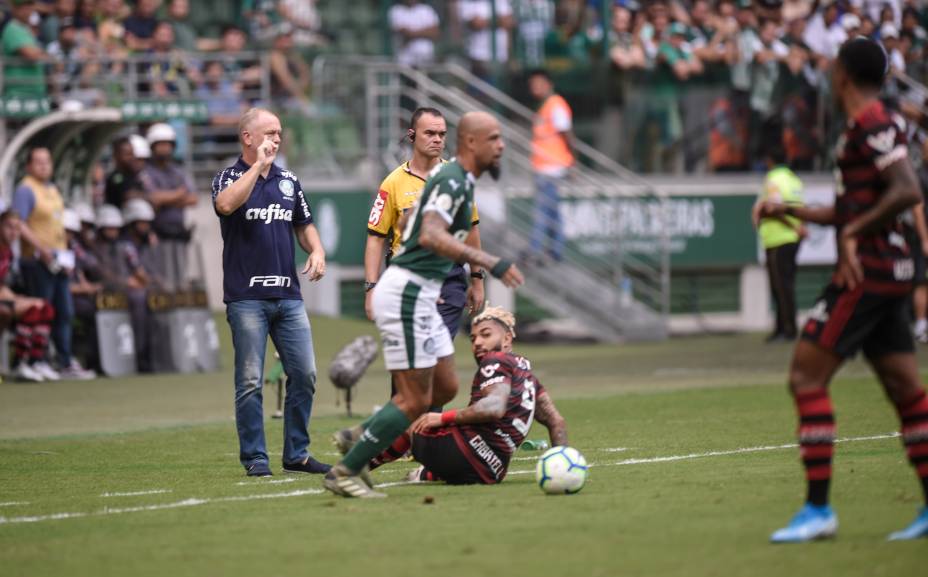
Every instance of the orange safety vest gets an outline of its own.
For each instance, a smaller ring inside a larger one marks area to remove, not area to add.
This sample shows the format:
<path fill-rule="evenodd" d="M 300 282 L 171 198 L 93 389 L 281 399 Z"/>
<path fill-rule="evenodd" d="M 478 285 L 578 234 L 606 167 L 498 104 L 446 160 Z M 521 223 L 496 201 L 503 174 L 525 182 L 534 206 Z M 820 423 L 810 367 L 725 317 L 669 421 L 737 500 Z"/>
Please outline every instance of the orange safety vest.
<path fill-rule="evenodd" d="M 559 108 L 563 108 L 571 118 L 572 112 L 564 98 L 557 94 L 553 94 L 545 100 L 535 116 L 533 124 L 532 147 L 532 166 L 537 171 L 569 168 L 574 162 L 574 158 L 564 138 L 554 125 L 553 119 L 554 111 Z"/>

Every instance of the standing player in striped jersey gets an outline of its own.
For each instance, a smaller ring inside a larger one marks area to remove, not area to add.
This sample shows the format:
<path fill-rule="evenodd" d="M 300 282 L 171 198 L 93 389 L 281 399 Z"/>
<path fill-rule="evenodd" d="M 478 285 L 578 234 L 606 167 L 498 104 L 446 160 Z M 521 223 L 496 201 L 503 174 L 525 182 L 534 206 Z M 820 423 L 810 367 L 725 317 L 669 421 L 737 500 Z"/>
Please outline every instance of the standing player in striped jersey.
<path fill-rule="evenodd" d="M 790 387 L 799 415 L 799 443 L 808 485 L 807 502 L 786 527 L 773 533 L 770 540 L 776 543 L 802 542 L 834 536 L 838 519 L 829 505 L 835 423 L 827 385 L 843 362 L 861 349 L 900 415 L 902 439 L 928 503 L 928 398 L 920 381 L 907 305 L 914 274 L 912 257 L 903 236 L 899 216 L 920 201 L 918 182 L 908 158 L 904 119 L 886 109 L 878 98 L 887 68 L 887 58 L 881 46 L 861 36 L 843 44 L 834 65 L 832 82 L 836 99 L 850 121 L 837 144 L 836 156 L 839 173 L 836 203 L 831 207 L 806 207 L 766 203 L 762 208 L 763 216 L 793 216 L 808 222 L 835 225 L 840 256 L 832 279 L 812 311 L 795 350 L 789 374 Z M 928 535 L 928 505 L 907 528 L 890 535 L 890 539 L 912 539 Z"/>
<path fill-rule="evenodd" d="M 447 130 L 446 122 L 440 111 L 434 108 L 419 108 L 412 114 L 407 136 L 413 148 L 412 158 L 396 168 L 383 180 L 370 212 L 364 261 L 365 273 L 365 311 L 369 320 L 375 320 L 372 305 L 372 292 L 380 277 L 385 248 L 388 240 L 387 265 L 400 248 L 402 232 L 400 225 L 402 216 L 413 208 L 421 193 L 430 172 L 443 161 Z M 465 307 L 474 315 L 483 304 L 485 272 L 476 267 L 471 270 L 471 282 L 468 288 L 465 268 L 456 262 L 442 285 L 438 310 L 453 340 L 458 332 Z M 478 226 L 479 220 L 476 203 L 473 209 L 472 228 L 464 242 L 478 250 L 481 246 Z"/>
<path fill-rule="evenodd" d="M 473 319 L 471 331 L 471 345 L 478 367 L 473 380 L 470 402 L 465 409 L 425 414 L 385 452 L 371 462 L 371 469 L 401 457 L 411 446 L 415 459 L 423 465 L 412 473 L 411 480 L 444 481 L 450 484 L 497 484 L 505 477 L 513 453 L 522 443 L 535 419 L 548 429 L 552 446 L 568 446 L 566 423 L 546 391 L 531 371 L 531 363 L 525 358 L 512 352 L 512 344 L 515 337 L 515 318 L 511 313 L 499 307 L 488 307 Z"/>
<path fill-rule="evenodd" d="M 347 497 L 380 497 L 361 479 L 370 460 L 381 453 L 432 405 L 443 405 L 455 396 L 458 384 L 453 361 L 454 350 L 448 331 L 436 309 L 442 283 L 455 262 L 466 262 L 489 271 L 507 286 L 514 288 L 522 284 L 523 278 L 517 267 L 510 262 L 477 249 L 464 243 L 472 224 L 473 189 L 477 178 L 486 171 L 497 178 L 504 146 L 499 123 L 490 113 L 472 112 L 462 116 L 458 127 L 457 158 L 434 169 L 405 227 L 400 248 L 374 290 L 373 305 L 375 320 L 382 336 L 385 364 L 393 376 L 397 393 L 381 410 L 357 429 L 341 431 L 337 437 L 346 441 L 340 448 L 347 450 L 345 456 L 324 478 L 324 487 L 336 494 Z"/>

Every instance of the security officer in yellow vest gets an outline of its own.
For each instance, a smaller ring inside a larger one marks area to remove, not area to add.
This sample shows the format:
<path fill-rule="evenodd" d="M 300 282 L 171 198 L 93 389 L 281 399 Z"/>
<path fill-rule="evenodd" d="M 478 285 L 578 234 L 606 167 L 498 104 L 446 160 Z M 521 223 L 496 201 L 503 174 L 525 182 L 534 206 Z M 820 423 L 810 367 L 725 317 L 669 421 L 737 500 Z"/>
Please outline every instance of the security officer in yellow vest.
<path fill-rule="evenodd" d="M 801 241 L 806 235 L 806 230 L 798 219 L 788 216 L 759 218 L 758 208 L 762 200 L 795 205 L 803 205 L 802 182 L 796 174 L 785 165 L 785 155 L 782 147 L 771 145 L 766 158 L 768 169 L 763 189 L 754 208 L 752 217 L 765 251 L 769 282 L 776 307 L 776 325 L 772 334 L 767 338 L 767 342 L 792 341 L 797 337 L 795 293 L 795 280 L 797 265 L 797 255 Z"/>

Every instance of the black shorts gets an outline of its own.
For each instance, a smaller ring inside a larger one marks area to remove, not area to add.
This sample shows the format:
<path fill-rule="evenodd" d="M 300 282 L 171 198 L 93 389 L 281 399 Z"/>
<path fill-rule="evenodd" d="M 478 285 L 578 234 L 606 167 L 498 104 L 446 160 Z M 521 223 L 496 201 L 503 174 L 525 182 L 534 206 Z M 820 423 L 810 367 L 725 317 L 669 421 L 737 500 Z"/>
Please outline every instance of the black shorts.
<path fill-rule="evenodd" d="M 853 357 L 861 348 L 867 358 L 874 358 L 893 353 L 914 353 L 915 346 L 908 315 L 908 296 L 888 296 L 865 292 L 860 287 L 851 292 L 829 283 L 817 301 L 803 330 L 802 337 L 844 358 Z"/>
<path fill-rule="evenodd" d="M 910 249 L 910 253 L 914 264 L 914 273 L 913 282 L 917 285 L 924 285 L 928 284 L 928 280 L 926 266 L 926 256 L 922 251 L 921 244 L 917 236 L 907 240 Z"/>
<path fill-rule="evenodd" d="M 480 484 L 485 482 L 461 450 L 452 433 L 452 428 L 448 427 L 413 435 L 412 452 L 415 460 L 423 465 L 438 478 L 450 484 Z"/>

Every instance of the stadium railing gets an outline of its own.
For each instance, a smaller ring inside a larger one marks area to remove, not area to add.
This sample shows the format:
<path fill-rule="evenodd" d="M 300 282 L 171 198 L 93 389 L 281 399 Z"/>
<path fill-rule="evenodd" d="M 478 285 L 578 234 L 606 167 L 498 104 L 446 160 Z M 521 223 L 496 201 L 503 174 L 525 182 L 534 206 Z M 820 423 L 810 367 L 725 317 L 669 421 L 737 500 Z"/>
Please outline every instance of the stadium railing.
<path fill-rule="evenodd" d="M 452 128 L 464 112 L 480 109 L 495 110 L 501 121 L 508 149 L 504 156 L 504 175 L 496 189 L 503 201 L 495 210 L 491 203 L 481 204 L 481 233 L 497 251 L 524 264 L 529 281 L 523 293 L 559 316 L 578 319 L 604 338 L 662 338 L 666 333 L 669 285 L 669 265 L 665 227 L 656 224 L 650 255 L 626 251 L 623 241 L 598 255 L 581 254 L 577 247 L 581 239 L 567 243 L 562 261 L 523 258 L 530 254 L 534 215 L 531 161 L 531 112 L 510 97 L 470 74 L 462 67 L 451 64 L 416 70 L 385 60 L 345 57 L 318 57 L 313 65 L 317 99 L 321 102 L 339 102 L 348 113 L 362 119 L 362 138 L 369 161 L 378 164 L 381 175 L 405 158 L 402 142 L 409 116 L 416 106 L 434 106 L 442 110 Z M 648 202 L 655 222 L 663 219 L 665 198 L 658 189 L 581 141 L 575 145 L 581 159 L 562 191 L 562 203 L 594 198 L 612 206 L 611 213 L 620 221 L 624 202 L 631 200 Z M 453 140 L 448 140 L 449 155 L 453 154 Z M 489 181 L 480 185 L 483 189 L 492 190 Z M 618 230 L 624 223 L 614 222 Z"/>

